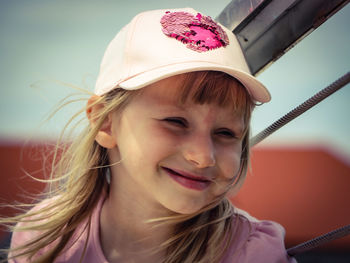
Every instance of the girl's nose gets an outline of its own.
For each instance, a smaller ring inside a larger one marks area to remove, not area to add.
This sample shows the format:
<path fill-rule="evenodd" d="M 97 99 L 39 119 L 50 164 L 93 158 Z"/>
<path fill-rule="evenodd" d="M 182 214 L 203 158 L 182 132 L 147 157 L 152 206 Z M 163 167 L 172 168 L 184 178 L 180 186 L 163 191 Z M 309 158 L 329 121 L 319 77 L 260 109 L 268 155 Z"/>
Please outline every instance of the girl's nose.
<path fill-rule="evenodd" d="M 195 136 L 191 138 L 190 138 L 184 149 L 184 154 L 183 154 L 185 159 L 197 168 L 205 168 L 215 166 L 216 161 L 215 158 L 215 149 L 213 143 L 211 139 L 205 136 Z"/>

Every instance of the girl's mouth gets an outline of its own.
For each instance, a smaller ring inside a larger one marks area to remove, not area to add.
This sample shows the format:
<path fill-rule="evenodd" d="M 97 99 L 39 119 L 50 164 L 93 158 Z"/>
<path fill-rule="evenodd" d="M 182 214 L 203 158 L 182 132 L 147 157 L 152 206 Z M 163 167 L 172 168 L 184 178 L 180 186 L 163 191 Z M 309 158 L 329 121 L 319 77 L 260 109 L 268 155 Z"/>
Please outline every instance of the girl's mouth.
<path fill-rule="evenodd" d="M 200 191 L 205 189 L 210 185 L 211 181 L 204 178 L 195 176 L 180 172 L 175 171 L 169 168 L 163 167 L 161 168 L 175 181 L 184 187 L 187 188 Z"/>

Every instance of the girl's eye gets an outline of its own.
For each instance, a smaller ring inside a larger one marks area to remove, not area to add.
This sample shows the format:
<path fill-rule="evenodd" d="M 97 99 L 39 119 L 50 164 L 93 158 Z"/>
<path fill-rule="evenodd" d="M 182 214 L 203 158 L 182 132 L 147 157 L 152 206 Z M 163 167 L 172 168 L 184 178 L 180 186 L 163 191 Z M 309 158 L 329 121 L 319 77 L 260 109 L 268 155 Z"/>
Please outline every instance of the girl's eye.
<path fill-rule="evenodd" d="M 184 127 L 184 128 L 188 127 L 188 121 L 187 123 L 186 119 L 179 117 L 168 117 L 170 118 L 166 118 L 162 121 L 164 121 L 173 125 L 179 126 L 180 127 Z"/>
<path fill-rule="evenodd" d="M 228 129 L 221 129 L 223 130 L 219 130 L 215 133 L 218 135 L 222 137 L 230 139 L 231 138 L 237 138 L 236 134 L 232 131 Z"/>

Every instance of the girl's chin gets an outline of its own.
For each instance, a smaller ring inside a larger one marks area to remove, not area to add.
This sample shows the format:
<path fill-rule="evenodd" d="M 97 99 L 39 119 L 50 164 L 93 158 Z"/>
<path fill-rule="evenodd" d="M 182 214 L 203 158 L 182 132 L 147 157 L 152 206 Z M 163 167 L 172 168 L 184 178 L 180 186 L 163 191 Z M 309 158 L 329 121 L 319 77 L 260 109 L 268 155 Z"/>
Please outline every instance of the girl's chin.
<path fill-rule="evenodd" d="M 207 205 L 207 203 L 205 203 L 202 201 L 194 202 L 193 197 L 192 200 L 184 200 L 180 202 L 179 201 L 178 199 L 176 203 L 167 204 L 163 204 L 164 207 L 169 211 L 170 211 L 170 214 L 179 215 L 189 215 L 194 214 L 201 210 L 201 209 Z"/>

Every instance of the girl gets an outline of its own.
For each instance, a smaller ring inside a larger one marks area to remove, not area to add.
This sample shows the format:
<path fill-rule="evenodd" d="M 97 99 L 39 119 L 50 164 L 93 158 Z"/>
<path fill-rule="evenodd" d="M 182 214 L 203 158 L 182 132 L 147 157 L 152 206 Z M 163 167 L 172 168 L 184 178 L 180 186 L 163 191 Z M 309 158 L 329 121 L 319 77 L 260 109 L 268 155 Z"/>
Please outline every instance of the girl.
<path fill-rule="evenodd" d="M 192 9 L 158 10 L 141 13 L 119 32 L 109 45 L 103 58 L 94 93 L 87 103 L 86 112 L 90 125 L 64 153 L 53 170 L 49 197 L 42 201 L 27 213 L 7 220 L 7 222 L 18 222 L 14 229 L 9 256 L 9 262 L 220 262 L 295 262 L 286 254 L 283 242 L 284 230 L 278 223 L 257 220 L 232 205 L 227 198 L 229 192 L 235 193 L 243 183 L 247 170 L 249 155 L 249 125 L 252 110 L 257 102 L 263 103 L 270 101 L 270 95 L 263 85 L 250 74 L 239 45 L 234 35 L 227 29 Z"/>

